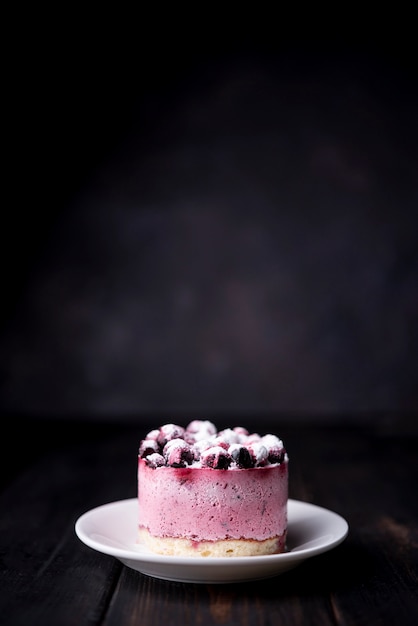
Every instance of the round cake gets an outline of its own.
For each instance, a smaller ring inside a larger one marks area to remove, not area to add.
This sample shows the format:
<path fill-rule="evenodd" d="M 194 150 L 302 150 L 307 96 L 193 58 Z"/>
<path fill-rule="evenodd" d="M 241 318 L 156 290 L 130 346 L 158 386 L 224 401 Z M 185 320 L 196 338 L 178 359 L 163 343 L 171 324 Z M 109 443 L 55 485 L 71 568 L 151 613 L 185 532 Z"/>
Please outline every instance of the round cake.
<path fill-rule="evenodd" d="M 219 431 L 212 422 L 205 420 L 194 420 L 185 427 L 168 423 L 148 433 L 139 446 L 138 467 L 139 540 L 153 552 L 166 555 L 210 557 L 266 555 L 284 552 L 286 548 L 288 487 L 288 456 L 281 439 L 277 435 L 252 433 L 242 427 L 229 428 Z"/>

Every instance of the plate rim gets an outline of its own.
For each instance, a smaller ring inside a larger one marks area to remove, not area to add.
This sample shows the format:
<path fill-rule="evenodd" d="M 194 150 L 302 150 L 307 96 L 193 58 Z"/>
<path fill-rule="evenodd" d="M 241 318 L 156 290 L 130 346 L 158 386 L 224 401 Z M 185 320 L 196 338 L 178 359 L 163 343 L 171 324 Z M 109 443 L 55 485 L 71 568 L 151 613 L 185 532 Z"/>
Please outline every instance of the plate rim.
<path fill-rule="evenodd" d="M 119 559 L 145 563 L 189 565 L 207 567 L 223 565 L 229 567 L 240 565 L 271 563 L 275 562 L 280 563 L 299 562 L 330 550 L 334 548 L 345 540 L 349 531 L 349 525 L 346 519 L 338 513 L 317 504 L 291 498 L 288 499 L 288 526 L 291 533 L 292 519 L 292 508 L 298 507 L 304 510 L 319 513 L 333 519 L 339 523 L 341 527 L 340 532 L 329 541 L 319 545 L 297 550 L 297 549 L 278 554 L 250 556 L 224 557 L 203 557 L 164 555 L 148 552 L 139 552 L 125 548 L 119 548 L 108 545 L 90 537 L 84 527 L 89 520 L 98 516 L 107 509 L 125 506 L 133 506 L 138 504 L 136 497 L 112 501 L 94 507 L 86 511 L 77 518 L 74 526 L 75 532 L 80 541 L 89 547 L 97 551 Z"/>

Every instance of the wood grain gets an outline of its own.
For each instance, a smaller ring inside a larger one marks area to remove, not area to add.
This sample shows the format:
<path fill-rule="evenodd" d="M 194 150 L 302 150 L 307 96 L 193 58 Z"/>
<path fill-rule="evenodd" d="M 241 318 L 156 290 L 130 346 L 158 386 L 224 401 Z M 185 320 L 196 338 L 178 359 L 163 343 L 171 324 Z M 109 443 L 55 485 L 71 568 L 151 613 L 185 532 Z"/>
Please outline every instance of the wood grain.
<path fill-rule="evenodd" d="M 290 456 L 290 496 L 334 510 L 347 519 L 350 529 L 347 539 L 336 549 L 307 561 L 296 569 L 271 579 L 251 583 L 222 585 L 196 585 L 153 579 L 125 567 L 114 558 L 94 551 L 80 542 L 74 532 L 75 521 L 84 511 L 103 503 L 136 496 L 136 456 L 139 440 L 155 423 L 141 421 L 139 428 L 129 424 L 103 424 L 102 428 L 85 422 L 20 421 L 14 424 L 10 449 L 12 462 L 3 468 L 0 498 L 0 624 L 7 626 L 85 626 L 177 625 L 308 625 L 317 626 L 391 624 L 398 626 L 416 625 L 418 614 L 418 517 L 417 503 L 418 462 L 416 437 L 393 433 L 387 434 L 369 425 L 298 424 L 278 418 L 278 432 L 285 442 Z M 262 431 L 262 423 L 258 422 L 257 430 Z"/>

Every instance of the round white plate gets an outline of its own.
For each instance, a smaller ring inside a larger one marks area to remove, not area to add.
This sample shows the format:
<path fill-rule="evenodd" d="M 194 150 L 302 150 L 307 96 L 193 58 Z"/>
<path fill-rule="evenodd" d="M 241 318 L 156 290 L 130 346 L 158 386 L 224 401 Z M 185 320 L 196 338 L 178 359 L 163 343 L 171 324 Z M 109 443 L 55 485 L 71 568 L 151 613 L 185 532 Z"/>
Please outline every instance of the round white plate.
<path fill-rule="evenodd" d="M 268 578 L 282 573 L 295 567 L 305 560 L 335 547 L 344 540 L 348 532 L 348 523 L 340 515 L 319 506 L 295 500 L 289 499 L 288 506 L 288 531 L 287 552 L 282 554 L 246 557 L 189 557 L 163 556 L 152 553 L 142 544 L 138 542 L 137 535 L 139 512 L 137 499 L 133 498 L 102 505 L 83 514 L 75 523 L 75 531 L 79 539 L 89 547 L 118 559 L 127 566 L 144 574 L 157 578 L 174 581 L 196 583 L 234 583 Z"/>

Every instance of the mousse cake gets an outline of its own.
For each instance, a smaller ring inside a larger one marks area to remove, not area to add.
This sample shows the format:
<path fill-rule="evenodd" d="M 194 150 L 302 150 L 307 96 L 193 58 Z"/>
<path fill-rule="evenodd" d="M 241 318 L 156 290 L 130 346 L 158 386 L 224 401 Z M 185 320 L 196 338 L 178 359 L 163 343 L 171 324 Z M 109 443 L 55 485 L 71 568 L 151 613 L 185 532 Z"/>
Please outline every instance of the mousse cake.
<path fill-rule="evenodd" d="M 206 557 L 249 556 L 283 553 L 286 549 L 288 486 L 288 456 L 282 441 L 277 435 L 252 433 L 240 426 L 219 431 L 210 420 L 193 420 L 185 427 L 170 422 L 150 431 L 140 443 L 138 457 L 139 540 L 153 552 L 166 555 Z"/>

